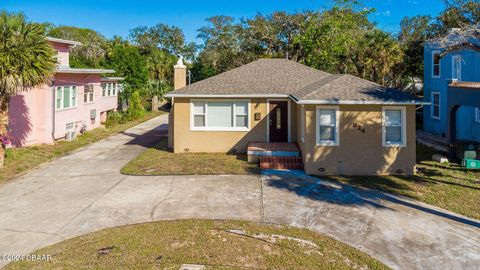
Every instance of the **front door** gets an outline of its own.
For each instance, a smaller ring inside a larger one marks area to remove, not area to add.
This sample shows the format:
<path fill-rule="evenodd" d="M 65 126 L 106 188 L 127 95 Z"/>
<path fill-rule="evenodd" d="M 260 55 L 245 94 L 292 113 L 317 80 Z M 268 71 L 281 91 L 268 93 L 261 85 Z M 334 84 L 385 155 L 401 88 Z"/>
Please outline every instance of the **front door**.
<path fill-rule="evenodd" d="M 270 101 L 269 104 L 270 109 L 269 120 L 269 138 L 270 142 L 288 142 L 288 101 Z"/>

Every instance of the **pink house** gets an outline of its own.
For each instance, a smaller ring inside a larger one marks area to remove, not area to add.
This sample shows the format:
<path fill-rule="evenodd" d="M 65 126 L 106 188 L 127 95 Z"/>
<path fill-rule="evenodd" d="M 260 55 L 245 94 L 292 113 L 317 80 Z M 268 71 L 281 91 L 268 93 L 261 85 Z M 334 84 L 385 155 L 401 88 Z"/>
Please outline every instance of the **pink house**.
<path fill-rule="evenodd" d="M 104 69 L 97 69 L 69 68 L 69 52 L 73 47 L 82 45 L 78 42 L 54 38 L 46 38 L 52 47 L 58 52 L 58 63 L 56 72 L 49 85 L 40 86 L 18 94 L 11 99 L 9 106 L 9 130 L 12 140 L 11 146 L 16 147 L 26 146 L 35 144 L 52 143 L 56 140 L 72 137 L 84 130 L 90 130 L 99 127 L 106 119 L 107 112 L 116 110 L 118 102 L 119 82 L 122 78 L 111 77 L 107 78 L 102 77 L 102 74 L 114 73 L 114 70 Z"/>

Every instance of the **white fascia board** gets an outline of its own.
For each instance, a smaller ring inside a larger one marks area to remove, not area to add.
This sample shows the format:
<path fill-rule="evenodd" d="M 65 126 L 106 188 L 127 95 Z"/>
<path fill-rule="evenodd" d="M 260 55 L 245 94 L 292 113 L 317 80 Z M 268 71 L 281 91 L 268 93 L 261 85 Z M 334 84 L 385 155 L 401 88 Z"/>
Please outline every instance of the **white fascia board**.
<path fill-rule="evenodd" d="M 347 100 L 343 101 L 321 100 L 299 100 L 295 103 L 304 105 L 313 104 L 324 105 L 322 104 L 335 105 L 428 105 L 431 103 L 429 102 L 418 101 L 406 102 L 398 102 L 390 101 L 392 102 L 387 101 L 383 102 L 384 101 L 349 101 Z"/>
<path fill-rule="evenodd" d="M 181 97 L 202 98 L 287 98 L 288 96 L 289 95 L 283 94 L 263 94 L 265 95 L 259 94 L 246 94 L 226 95 L 203 95 L 183 94 L 176 94 L 172 93 L 170 94 L 166 94 L 165 97 L 170 97 L 168 98 L 175 97 Z"/>
<path fill-rule="evenodd" d="M 63 68 L 58 68 L 56 71 L 56 73 L 64 73 L 83 74 L 96 74 L 111 73 L 115 73 L 115 71 L 110 69 L 89 69 Z"/>

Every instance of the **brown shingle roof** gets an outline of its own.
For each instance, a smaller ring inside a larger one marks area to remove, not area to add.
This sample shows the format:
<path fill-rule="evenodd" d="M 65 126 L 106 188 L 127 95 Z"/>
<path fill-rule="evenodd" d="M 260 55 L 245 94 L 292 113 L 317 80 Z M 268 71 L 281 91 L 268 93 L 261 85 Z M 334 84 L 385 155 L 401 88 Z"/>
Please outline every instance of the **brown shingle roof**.
<path fill-rule="evenodd" d="M 373 82 L 350 75 L 346 74 L 337 74 L 335 75 L 331 75 L 318 81 L 291 94 L 294 99 L 298 101 L 313 101 L 317 102 L 322 101 L 326 103 L 334 103 L 344 101 L 378 103 L 414 103 L 419 101 L 409 94 L 395 89 L 387 88 Z"/>
<path fill-rule="evenodd" d="M 418 103 L 419 101 L 404 92 L 394 89 L 387 88 L 375 83 L 350 75 L 338 74 L 334 75 L 285 59 L 261 59 L 245 65 L 192 84 L 172 92 L 168 96 L 220 96 L 224 95 L 235 96 L 250 96 L 255 95 L 259 96 L 278 95 L 289 96 L 298 102 L 313 103 L 363 102 L 370 103 Z"/>
<path fill-rule="evenodd" d="M 329 74 L 286 59 L 260 59 L 250 63 L 184 87 L 173 92 L 174 94 L 187 95 L 246 95 L 269 94 L 288 94 L 300 88 L 313 83 L 324 77 L 328 76 Z"/>

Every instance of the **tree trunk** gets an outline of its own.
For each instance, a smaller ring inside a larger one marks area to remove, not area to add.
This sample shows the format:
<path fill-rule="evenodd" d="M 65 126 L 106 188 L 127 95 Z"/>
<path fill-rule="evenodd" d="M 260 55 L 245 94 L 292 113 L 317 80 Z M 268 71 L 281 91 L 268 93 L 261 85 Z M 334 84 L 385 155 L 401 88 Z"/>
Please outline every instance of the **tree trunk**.
<path fill-rule="evenodd" d="M 0 168 L 4 166 L 6 142 L 9 141 L 8 138 L 8 109 L 10 97 L 4 97 L 0 99 L 0 145 Z"/>

